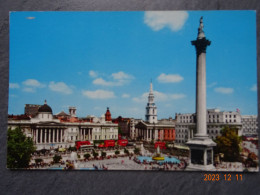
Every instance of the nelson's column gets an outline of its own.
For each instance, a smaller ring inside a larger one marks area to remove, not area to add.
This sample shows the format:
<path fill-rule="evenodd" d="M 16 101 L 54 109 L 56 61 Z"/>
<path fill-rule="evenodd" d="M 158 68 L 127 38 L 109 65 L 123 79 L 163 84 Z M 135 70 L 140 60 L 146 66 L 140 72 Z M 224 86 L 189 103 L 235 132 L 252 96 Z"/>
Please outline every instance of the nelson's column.
<path fill-rule="evenodd" d="M 195 137 L 186 143 L 190 148 L 190 161 L 187 169 L 192 170 L 214 170 L 215 168 L 213 164 L 213 148 L 217 144 L 210 139 L 207 133 L 206 108 L 206 48 L 212 43 L 206 39 L 203 29 L 203 16 L 200 19 L 200 24 L 198 30 L 198 34 L 197 39 L 191 42 L 196 48 L 196 132 Z"/>

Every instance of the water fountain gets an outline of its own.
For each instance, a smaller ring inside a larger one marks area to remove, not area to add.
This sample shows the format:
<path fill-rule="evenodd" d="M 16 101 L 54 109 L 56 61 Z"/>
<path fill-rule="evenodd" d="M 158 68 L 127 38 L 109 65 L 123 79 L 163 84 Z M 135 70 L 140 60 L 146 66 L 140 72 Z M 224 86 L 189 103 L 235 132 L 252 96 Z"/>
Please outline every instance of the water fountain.
<path fill-rule="evenodd" d="M 71 151 L 70 159 L 75 169 L 79 168 L 78 167 L 78 163 L 76 162 L 78 158 L 77 155 L 77 153 L 73 151 L 72 153 Z"/>
<path fill-rule="evenodd" d="M 159 145 L 158 144 L 156 151 L 157 152 L 153 155 L 152 159 L 158 161 L 163 161 L 165 159 L 163 155 L 161 153 Z"/>

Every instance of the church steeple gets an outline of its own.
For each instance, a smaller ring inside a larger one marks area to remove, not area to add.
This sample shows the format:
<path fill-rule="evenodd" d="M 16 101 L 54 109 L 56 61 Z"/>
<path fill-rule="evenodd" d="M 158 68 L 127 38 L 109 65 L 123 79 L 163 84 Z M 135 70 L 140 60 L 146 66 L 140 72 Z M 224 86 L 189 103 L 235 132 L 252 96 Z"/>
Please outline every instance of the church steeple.
<path fill-rule="evenodd" d="M 157 107 L 155 105 L 154 101 L 153 86 L 151 81 L 150 85 L 150 89 L 148 97 L 148 102 L 146 108 L 146 113 L 145 117 L 147 122 L 152 123 L 157 123 Z"/>
<path fill-rule="evenodd" d="M 150 88 L 150 93 L 154 92 L 153 91 L 153 88 L 152 81 L 151 79 Z"/>

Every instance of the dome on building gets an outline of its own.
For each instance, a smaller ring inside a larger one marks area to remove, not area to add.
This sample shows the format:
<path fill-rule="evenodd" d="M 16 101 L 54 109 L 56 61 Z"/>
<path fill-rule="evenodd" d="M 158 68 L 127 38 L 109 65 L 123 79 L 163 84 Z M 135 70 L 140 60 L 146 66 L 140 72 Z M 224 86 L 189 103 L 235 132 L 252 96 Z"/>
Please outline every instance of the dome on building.
<path fill-rule="evenodd" d="M 38 112 L 47 112 L 52 113 L 52 111 L 51 107 L 47 105 L 47 101 L 45 100 L 44 106 L 43 104 L 40 108 L 39 106 Z"/>

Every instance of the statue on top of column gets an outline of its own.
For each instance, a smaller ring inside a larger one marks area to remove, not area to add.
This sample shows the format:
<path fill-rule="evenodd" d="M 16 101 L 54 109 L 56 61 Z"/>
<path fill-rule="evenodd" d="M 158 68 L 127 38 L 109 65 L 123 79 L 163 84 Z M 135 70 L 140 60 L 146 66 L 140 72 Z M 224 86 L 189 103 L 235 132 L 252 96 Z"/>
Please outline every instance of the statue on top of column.
<path fill-rule="evenodd" d="M 203 21 L 203 16 L 201 16 L 200 21 L 200 25 L 198 29 L 198 37 L 196 38 L 200 39 L 205 38 L 205 35 L 203 29 L 204 28 Z"/>

